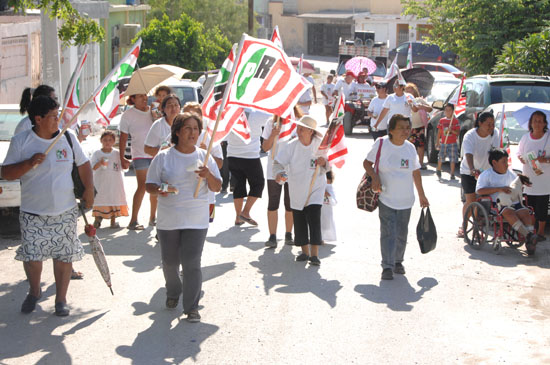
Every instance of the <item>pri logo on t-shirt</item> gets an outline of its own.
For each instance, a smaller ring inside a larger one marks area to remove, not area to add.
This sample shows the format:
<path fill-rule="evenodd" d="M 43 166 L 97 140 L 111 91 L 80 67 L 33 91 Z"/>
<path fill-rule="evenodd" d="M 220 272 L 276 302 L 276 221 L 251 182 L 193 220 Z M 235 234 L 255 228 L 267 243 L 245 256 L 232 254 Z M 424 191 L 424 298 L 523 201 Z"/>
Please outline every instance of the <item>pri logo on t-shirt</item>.
<path fill-rule="evenodd" d="M 316 165 L 316 159 L 311 159 L 310 162 L 310 167 L 311 169 L 315 169 Z"/>
<path fill-rule="evenodd" d="M 67 160 L 67 151 L 64 149 L 60 150 L 56 150 L 56 155 L 57 161 L 66 160 Z"/>
<path fill-rule="evenodd" d="M 409 167 L 409 160 L 407 159 L 401 159 L 401 166 L 399 166 L 403 169 L 408 169 Z"/>

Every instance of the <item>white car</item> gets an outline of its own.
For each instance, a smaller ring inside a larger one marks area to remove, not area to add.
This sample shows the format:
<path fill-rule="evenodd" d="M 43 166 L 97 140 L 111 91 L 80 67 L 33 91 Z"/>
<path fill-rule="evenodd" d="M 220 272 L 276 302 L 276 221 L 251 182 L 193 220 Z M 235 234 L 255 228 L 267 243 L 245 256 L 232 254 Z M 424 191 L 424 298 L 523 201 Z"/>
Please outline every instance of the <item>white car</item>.
<path fill-rule="evenodd" d="M 201 94 L 202 84 L 198 82 L 196 82 L 186 79 L 179 80 L 171 78 L 161 84 L 170 87 L 180 100 L 182 107 L 184 106 L 186 102 L 196 102 L 200 103 L 203 98 Z"/>
<path fill-rule="evenodd" d="M 453 74 L 445 72 L 430 71 L 430 72 L 434 78 L 434 82 L 431 91 L 430 95 L 427 96 L 426 99 L 430 104 L 437 100 L 446 100 L 447 98 L 456 87 L 460 85 L 461 80 L 453 76 Z"/>

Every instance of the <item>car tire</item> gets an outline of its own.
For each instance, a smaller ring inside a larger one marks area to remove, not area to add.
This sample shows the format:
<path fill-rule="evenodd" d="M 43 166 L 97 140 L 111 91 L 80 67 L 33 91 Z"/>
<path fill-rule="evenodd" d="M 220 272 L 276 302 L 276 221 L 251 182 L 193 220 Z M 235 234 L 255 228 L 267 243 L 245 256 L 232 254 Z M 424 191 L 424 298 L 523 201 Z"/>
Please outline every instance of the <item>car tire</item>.
<path fill-rule="evenodd" d="M 344 132 L 346 136 L 348 136 L 352 134 L 353 129 L 353 125 L 352 116 L 350 112 L 345 112 L 343 119 Z"/>
<path fill-rule="evenodd" d="M 437 163 L 438 157 L 438 152 L 435 147 L 435 136 L 434 132 L 432 128 L 428 128 L 427 135 L 427 152 L 428 162 L 431 163 Z"/>

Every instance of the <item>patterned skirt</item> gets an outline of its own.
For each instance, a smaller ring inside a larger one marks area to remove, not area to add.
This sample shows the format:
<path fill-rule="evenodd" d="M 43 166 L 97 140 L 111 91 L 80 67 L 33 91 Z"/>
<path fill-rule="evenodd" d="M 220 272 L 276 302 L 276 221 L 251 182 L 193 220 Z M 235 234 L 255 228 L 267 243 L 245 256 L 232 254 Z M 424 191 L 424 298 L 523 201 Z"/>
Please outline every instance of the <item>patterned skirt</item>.
<path fill-rule="evenodd" d="M 128 209 L 127 205 L 123 205 L 121 206 L 94 206 L 92 216 L 95 217 L 100 217 L 106 219 L 114 218 L 124 216 L 129 216 Z"/>

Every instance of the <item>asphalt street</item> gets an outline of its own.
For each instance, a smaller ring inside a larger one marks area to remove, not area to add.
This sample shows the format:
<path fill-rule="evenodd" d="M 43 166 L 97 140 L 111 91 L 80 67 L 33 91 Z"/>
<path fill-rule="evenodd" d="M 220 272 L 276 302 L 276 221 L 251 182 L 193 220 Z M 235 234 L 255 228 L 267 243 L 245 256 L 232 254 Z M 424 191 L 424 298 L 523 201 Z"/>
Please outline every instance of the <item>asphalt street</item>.
<path fill-rule="evenodd" d="M 300 249 L 280 244 L 276 249 L 264 249 L 267 237 L 267 191 L 253 208 L 252 216 L 260 226 L 234 226 L 234 213 L 231 194 L 218 194 L 215 220 L 210 227 L 202 258 L 204 281 L 200 312 L 203 322 L 194 325 L 185 321 L 180 308 L 172 311 L 165 309 L 165 294 L 159 247 L 153 227 L 140 232 L 105 228 L 98 230 L 112 273 L 114 297 L 109 292 L 96 268 L 90 253 L 74 266 L 85 274 L 84 280 L 72 281 L 69 290 L 70 317 L 62 318 L 53 316 L 55 289 L 51 264 L 45 264 L 42 281 L 43 295 L 35 312 L 25 315 L 20 313 L 20 306 L 28 290 L 21 263 L 14 260 L 18 240 L 0 239 L 0 364 L 174 364 L 187 363 L 210 364 L 443 364 L 550 363 L 550 241 L 540 243 L 535 258 L 528 258 L 523 249 L 504 248 L 498 256 L 489 247 L 476 251 L 454 236 L 461 221 L 461 206 L 458 181 L 437 182 L 434 165 L 421 173 L 438 232 L 437 250 L 424 255 L 420 253 L 415 231 L 420 212 L 418 201 L 414 206 L 409 226 L 408 245 L 405 259 L 406 275 L 397 275 L 393 281 L 380 281 L 379 221 L 377 214 L 360 211 L 355 207 L 355 190 L 363 173 L 362 162 L 373 142 L 365 129 L 358 129 L 347 141 L 350 153 L 344 167 L 336 173 L 334 185 L 338 202 L 334 209 L 338 238 L 337 242 L 329 242 L 320 249 L 321 267 L 314 267 L 293 261 Z M 129 203 L 135 187 L 135 178 L 130 171 L 124 179 Z M 142 223 L 148 221 L 148 204 L 146 199 L 139 216 Z M 80 238 L 90 252 L 81 221 Z M 315 115 L 323 115 L 322 105 L 313 107 Z M 284 229 L 280 224 L 277 236 L 283 237 Z M 118 220 L 123 227 L 129 222 L 126 218 Z"/>

